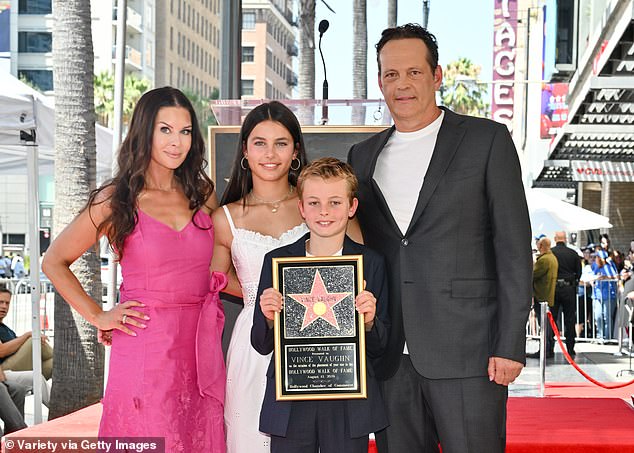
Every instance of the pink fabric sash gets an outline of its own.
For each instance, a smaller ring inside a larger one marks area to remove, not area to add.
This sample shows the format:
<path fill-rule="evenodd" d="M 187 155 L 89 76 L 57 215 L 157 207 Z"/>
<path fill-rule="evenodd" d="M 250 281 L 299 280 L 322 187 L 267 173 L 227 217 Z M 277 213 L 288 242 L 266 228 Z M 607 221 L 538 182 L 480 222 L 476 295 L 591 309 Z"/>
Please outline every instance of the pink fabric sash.
<path fill-rule="evenodd" d="M 122 284 L 121 291 L 121 301 L 136 300 L 144 303 L 149 307 L 174 307 L 201 306 L 197 327 L 195 348 L 198 390 L 203 397 L 207 396 L 214 398 L 224 405 L 226 373 L 221 343 L 225 317 L 219 293 L 227 285 L 227 276 L 223 273 L 213 271 L 210 277 L 209 291 L 206 296 L 197 296 L 178 292 L 174 293 L 141 289 L 126 290 Z"/>
<path fill-rule="evenodd" d="M 212 272 L 210 283 L 210 290 L 203 303 L 198 323 L 196 341 L 196 349 L 198 386 L 201 396 L 209 396 L 215 398 L 224 405 L 226 373 L 221 343 L 225 317 L 223 307 L 219 295 L 220 291 L 227 285 L 227 278 L 224 273 Z"/>

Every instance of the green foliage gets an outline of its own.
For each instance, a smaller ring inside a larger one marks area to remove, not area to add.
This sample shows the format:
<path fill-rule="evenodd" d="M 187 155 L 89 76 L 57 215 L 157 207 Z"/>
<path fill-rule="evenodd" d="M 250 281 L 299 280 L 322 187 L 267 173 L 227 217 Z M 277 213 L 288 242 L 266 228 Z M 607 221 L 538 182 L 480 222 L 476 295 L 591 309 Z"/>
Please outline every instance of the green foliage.
<path fill-rule="evenodd" d="M 487 92 L 487 85 L 478 82 L 481 67 L 472 63 L 469 59 L 462 57 L 456 61 L 450 62 L 447 66 L 443 68 L 443 84 L 440 90 L 443 105 L 448 107 L 458 113 L 482 117 L 488 117 L 490 114 L 489 104 L 483 99 Z"/>
<path fill-rule="evenodd" d="M 99 123 L 105 126 L 111 126 L 110 122 L 112 121 L 114 113 L 114 75 L 110 72 L 105 71 L 96 75 L 94 79 L 94 87 L 95 109 Z M 123 123 L 127 124 L 132 114 L 134 107 L 143 93 L 145 93 L 150 87 L 150 82 L 144 79 L 140 79 L 132 75 L 126 74 L 124 81 Z"/>
<path fill-rule="evenodd" d="M 219 97 L 219 92 L 218 88 L 214 87 L 210 97 L 209 98 L 205 98 L 194 92 L 188 89 L 182 89 L 183 93 L 188 97 L 194 108 L 203 137 L 207 140 L 208 138 L 208 126 L 218 124 L 209 104 L 209 100 L 218 99 Z"/>

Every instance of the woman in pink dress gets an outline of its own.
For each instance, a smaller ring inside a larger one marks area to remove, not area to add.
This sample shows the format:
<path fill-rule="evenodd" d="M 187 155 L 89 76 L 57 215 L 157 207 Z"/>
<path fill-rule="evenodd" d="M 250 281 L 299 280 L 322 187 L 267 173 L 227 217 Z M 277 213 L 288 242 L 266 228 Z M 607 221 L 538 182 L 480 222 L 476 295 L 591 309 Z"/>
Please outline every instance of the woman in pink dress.
<path fill-rule="evenodd" d="M 117 175 L 91 195 L 86 207 L 49 247 L 42 267 L 64 299 L 92 324 L 106 334 L 112 346 L 108 382 L 103 402 L 104 409 L 99 432 L 99 437 L 154 437 L 165 438 L 165 452 L 225 453 L 223 418 L 225 374 L 220 341 L 224 319 L 217 292 L 227 283 L 224 274 L 209 272 L 213 252 L 214 230 L 209 214 L 217 205 L 213 184 L 204 172 L 204 144 L 191 103 L 180 91 L 168 86 L 150 91 L 143 95 L 135 107 L 128 134 L 120 149 Z M 68 267 L 105 234 L 111 245 L 118 253 L 122 269 L 121 302 L 110 311 L 103 311 L 100 302 L 91 300 Z"/>

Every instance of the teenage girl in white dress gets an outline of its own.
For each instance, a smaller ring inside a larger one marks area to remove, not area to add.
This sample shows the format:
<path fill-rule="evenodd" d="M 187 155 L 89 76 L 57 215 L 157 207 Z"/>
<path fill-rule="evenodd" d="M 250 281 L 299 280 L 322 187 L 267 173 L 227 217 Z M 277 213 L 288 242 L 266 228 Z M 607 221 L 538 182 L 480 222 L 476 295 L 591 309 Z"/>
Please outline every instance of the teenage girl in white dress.
<path fill-rule="evenodd" d="M 235 323 L 227 355 L 227 379 L 225 409 L 225 419 L 228 453 L 269 453 L 269 437 L 259 431 L 259 415 L 263 399 L 270 356 L 262 356 L 251 347 L 250 338 L 254 306 L 263 258 L 268 251 L 294 242 L 308 231 L 298 210 L 298 200 L 295 188 L 297 176 L 306 163 L 305 148 L 298 120 L 288 108 L 279 102 L 274 101 L 257 106 L 244 119 L 239 138 L 239 148 L 235 158 L 230 179 L 221 201 L 223 208 L 214 211 L 212 219 L 215 229 L 215 241 L 212 270 L 230 272 L 232 262 L 239 282 L 233 281 L 225 291 L 243 298 L 244 306 Z"/>

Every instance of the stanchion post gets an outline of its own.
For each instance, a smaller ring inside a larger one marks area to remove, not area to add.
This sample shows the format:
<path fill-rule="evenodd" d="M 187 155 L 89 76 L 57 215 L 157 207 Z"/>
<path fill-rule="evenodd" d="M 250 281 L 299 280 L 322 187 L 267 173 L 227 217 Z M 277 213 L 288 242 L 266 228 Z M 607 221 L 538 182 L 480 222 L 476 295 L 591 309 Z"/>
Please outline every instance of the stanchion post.
<path fill-rule="evenodd" d="M 540 358 L 539 362 L 540 366 L 540 396 L 543 397 L 545 396 L 545 380 L 546 358 L 547 339 L 548 325 L 547 312 L 548 314 L 548 302 L 540 302 L 540 318 L 541 322 L 540 339 Z"/>

